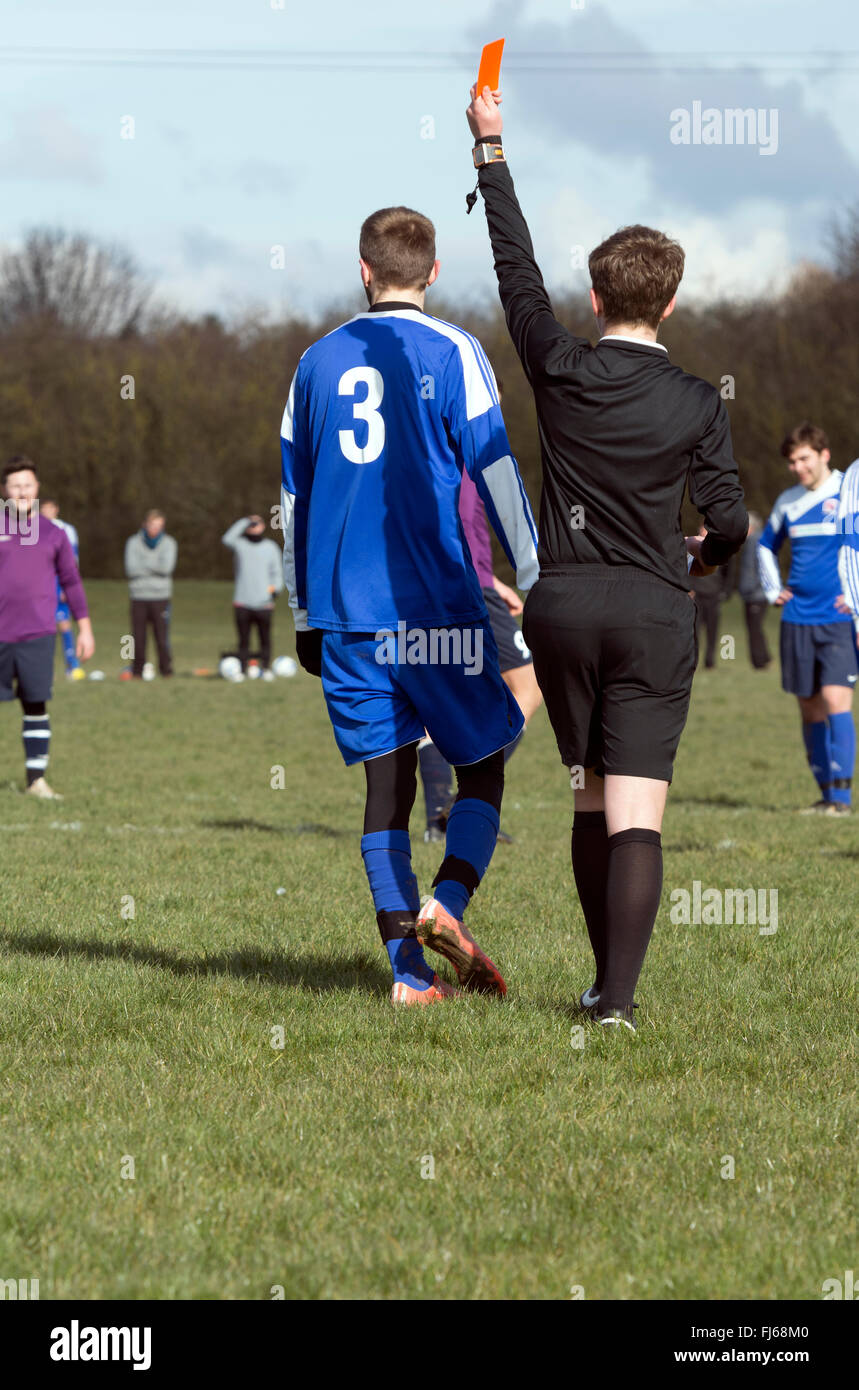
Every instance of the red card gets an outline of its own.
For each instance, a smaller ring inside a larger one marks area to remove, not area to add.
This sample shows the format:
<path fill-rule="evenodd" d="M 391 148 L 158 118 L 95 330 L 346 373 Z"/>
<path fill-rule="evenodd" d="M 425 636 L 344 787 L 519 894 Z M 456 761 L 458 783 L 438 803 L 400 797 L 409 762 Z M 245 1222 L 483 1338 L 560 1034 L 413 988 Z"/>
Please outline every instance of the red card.
<path fill-rule="evenodd" d="M 477 82 L 477 91 L 479 96 L 487 85 L 494 92 L 500 88 L 500 74 L 502 55 L 505 41 L 503 38 L 486 45 L 482 51 Z"/>

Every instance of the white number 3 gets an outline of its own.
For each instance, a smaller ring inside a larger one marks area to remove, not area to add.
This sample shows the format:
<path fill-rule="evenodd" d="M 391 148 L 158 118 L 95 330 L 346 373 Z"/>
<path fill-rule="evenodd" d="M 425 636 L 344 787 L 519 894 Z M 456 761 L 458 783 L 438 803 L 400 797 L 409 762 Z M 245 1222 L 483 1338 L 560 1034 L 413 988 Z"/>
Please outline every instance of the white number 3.
<path fill-rule="evenodd" d="M 363 447 L 358 446 L 354 430 L 339 430 L 340 447 L 346 459 L 355 464 L 371 463 L 379 457 L 385 444 L 385 427 L 383 418 L 378 409 L 383 399 L 384 389 L 383 379 L 379 371 L 371 367 L 356 367 L 348 370 L 342 375 L 338 384 L 338 394 L 354 396 L 357 384 L 362 382 L 367 388 L 367 397 L 353 404 L 353 418 L 367 423 L 367 439 Z"/>

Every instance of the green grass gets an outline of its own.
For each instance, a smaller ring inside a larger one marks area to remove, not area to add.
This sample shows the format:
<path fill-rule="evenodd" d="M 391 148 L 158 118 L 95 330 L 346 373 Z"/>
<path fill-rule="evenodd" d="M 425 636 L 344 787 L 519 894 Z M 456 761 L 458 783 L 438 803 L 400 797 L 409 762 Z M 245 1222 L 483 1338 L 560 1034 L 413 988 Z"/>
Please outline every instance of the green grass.
<path fill-rule="evenodd" d="M 728 607 L 722 629 L 737 635 L 737 658 L 699 675 L 666 816 L 664 899 L 641 983 L 638 1037 L 607 1037 L 587 1026 L 577 1048 L 575 998 L 591 978 L 586 938 L 569 871 L 570 792 L 542 711 L 509 769 L 503 821 L 517 843 L 499 849 L 470 913 L 471 928 L 504 969 L 511 991 L 503 1005 L 473 997 L 423 1011 L 394 1012 L 359 852 L 363 775 L 340 765 L 317 683 L 307 677 L 243 687 L 184 675 L 232 643 L 228 585 L 180 584 L 173 617 L 177 680 L 119 685 L 119 641 L 128 626 L 123 585 L 90 584 L 103 684 L 56 682 L 50 780 L 67 798 L 55 805 L 24 800 L 18 706 L 3 707 L 0 815 L 5 860 L 0 888 L 0 1278 L 40 1278 L 41 1297 L 265 1299 L 281 1284 L 287 1297 L 567 1298 L 575 1284 L 590 1298 L 820 1298 L 822 1281 L 856 1267 L 855 1032 L 857 822 L 797 817 L 816 792 L 803 761 L 794 701 L 780 692 L 777 671 L 750 671 L 738 607 Z M 779 931 L 762 937 L 754 925 L 672 925 L 669 894 L 699 879 L 705 887 L 778 888 Z M 414 817 L 415 865 L 424 891 L 440 857 L 422 843 Z M 275 650 L 292 650 L 291 622 L 278 611 Z M 285 766 L 285 790 L 269 785 L 276 764 Z M 735 1159 L 734 1179 L 719 1176 L 724 1155 Z M 135 1178 L 121 1178 L 123 1156 L 134 1158 Z M 420 1178 L 425 1156 L 433 1158 L 435 1178 Z M 283 1050 L 270 1046 L 275 1027 L 284 1028 Z"/>

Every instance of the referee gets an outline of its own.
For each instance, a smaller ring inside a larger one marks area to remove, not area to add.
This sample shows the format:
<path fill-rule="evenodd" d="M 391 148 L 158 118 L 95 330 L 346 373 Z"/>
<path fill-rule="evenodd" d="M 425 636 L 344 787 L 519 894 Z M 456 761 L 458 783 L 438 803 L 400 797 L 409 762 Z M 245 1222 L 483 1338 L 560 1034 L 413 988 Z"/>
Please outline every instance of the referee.
<path fill-rule="evenodd" d="M 633 996 L 658 910 L 662 883 L 661 823 L 676 750 L 685 724 L 696 659 L 694 605 L 688 594 L 687 553 L 694 573 L 708 573 L 739 549 L 749 529 L 724 404 L 714 387 L 674 366 L 657 340 L 658 325 L 673 311 L 685 260 L 682 248 L 660 232 L 639 225 L 620 230 L 590 254 L 591 302 L 601 337 L 596 345 L 565 330 L 553 314 L 501 146 L 500 94 L 473 88 L 467 118 L 476 141 L 474 154 L 508 329 L 535 394 L 541 444 L 543 483 L 539 536 L 540 578 L 526 599 L 523 628 L 564 765 L 571 769 L 576 798 L 571 850 L 574 875 L 595 959 L 596 979 L 580 1000 L 600 1024 L 635 1031 Z M 678 518 L 688 477 L 691 500 L 705 518 L 707 537 L 684 539 Z"/>

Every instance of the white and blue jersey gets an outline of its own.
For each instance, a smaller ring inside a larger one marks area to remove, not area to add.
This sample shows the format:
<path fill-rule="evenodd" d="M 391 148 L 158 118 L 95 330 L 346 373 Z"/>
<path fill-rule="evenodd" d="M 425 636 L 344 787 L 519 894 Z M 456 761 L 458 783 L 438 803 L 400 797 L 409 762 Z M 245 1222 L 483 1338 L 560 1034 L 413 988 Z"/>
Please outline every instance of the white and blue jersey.
<path fill-rule="evenodd" d="M 76 563 L 79 563 L 79 537 L 76 529 L 71 523 L 55 518 L 51 523 L 64 531 L 72 547 Z M 71 616 L 68 604 L 64 601 L 62 588 L 58 580 L 57 585 L 57 608 L 56 621 L 70 620 Z"/>
<path fill-rule="evenodd" d="M 361 313 L 312 345 L 303 355 L 292 382 L 281 428 L 284 577 L 298 630 L 318 628 L 332 632 L 372 633 L 405 622 L 421 627 L 480 622 L 487 616 L 483 595 L 466 546 L 457 507 L 463 468 L 473 479 L 522 589 L 530 588 L 539 576 L 533 515 L 507 438 L 494 377 L 480 343 L 464 330 L 411 307 L 399 306 Z"/>
<path fill-rule="evenodd" d="M 777 557 L 785 538 L 791 541 L 791 563 L 786 586 L 794 596 L 782 606 L 782 620 L 784 624 L 821 625 L 851 621 L 850 615 L 838 613 L 834 603 L 841 591 L 839 572 L 839 552 L 842 539 L 839 522 L 839 498 L 843 474 L 836 470 L 817 488 L 810 490 L 798 485 L 787 490 L 779 496 L 758 543 L 758 563 L 762 586 L 769 602 L 773 603 L 783 588 Z"/>
<path fill-rule="evenodd" d="M 841 590 L 854 616 L 854 624 L 859 634 L 859 458 L 846 469 L 841 490 L 839 512 L 840 547 L 838 564 Z"/>

